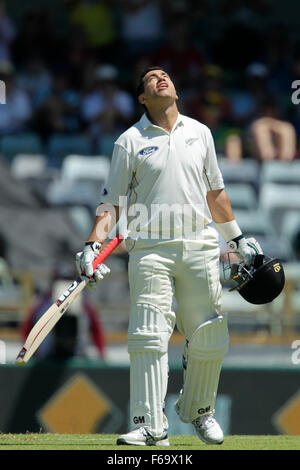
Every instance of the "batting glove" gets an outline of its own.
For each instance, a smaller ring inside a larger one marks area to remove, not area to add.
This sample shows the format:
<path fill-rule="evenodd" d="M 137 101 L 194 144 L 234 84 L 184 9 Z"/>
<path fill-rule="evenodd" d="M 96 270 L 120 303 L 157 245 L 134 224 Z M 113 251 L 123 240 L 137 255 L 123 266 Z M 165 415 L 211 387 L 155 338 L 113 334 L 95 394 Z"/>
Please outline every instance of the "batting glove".
<path fill-rule="evenodd" d="M 104 264 L 99 264 L 95 270 L 95 272 L 93 268 L 93 262 L 98 255 L 100 251 L 101 247 L 101 243 L 97 242 L 86 242 L 85 246 L 83 251 L 76 254 L 76 266 L 78 271 L 81 276 L 84 271 L 86 273 L 83 275 L 89 278 L 88 287 L 95 288 L 97 283 L 103 280 L 106 275 L 110 273 L 110 269 Z"/>
<path fill-rule="evenodd" d="M 255 256 L 263 253 L 262 249 L 258 242 L 253 238 L 247 238 L 247 239 L 243 237 L 239 239 L 239 238 L 232 240 L 228 242 L 228 244 L 232 250 L 234 252 L 238 255 L 243 263 L 247 266 L 252 266 Z"/>

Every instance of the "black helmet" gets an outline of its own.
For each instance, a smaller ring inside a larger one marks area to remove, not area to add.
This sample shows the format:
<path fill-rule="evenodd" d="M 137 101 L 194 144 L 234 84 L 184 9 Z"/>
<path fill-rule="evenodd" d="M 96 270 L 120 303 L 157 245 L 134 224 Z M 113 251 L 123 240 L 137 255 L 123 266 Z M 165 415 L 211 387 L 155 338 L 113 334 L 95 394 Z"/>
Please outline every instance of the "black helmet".
<path fill-rule="evenodd" d="M 250 303 L 255 304 L 265 304 L 272 301 L 280 294 L 283 289 L 285 281 L 285 276 L 283 267 L 279 259 L 270 259 L 266 260 L 266 255 L 256 255 L 254 261 L 253 265 L 249 268 L 241 264 L 231 264 L 231 277 L 237 284 L 237 286 L 229 290 L 237 290 L 244 299 Z"/>

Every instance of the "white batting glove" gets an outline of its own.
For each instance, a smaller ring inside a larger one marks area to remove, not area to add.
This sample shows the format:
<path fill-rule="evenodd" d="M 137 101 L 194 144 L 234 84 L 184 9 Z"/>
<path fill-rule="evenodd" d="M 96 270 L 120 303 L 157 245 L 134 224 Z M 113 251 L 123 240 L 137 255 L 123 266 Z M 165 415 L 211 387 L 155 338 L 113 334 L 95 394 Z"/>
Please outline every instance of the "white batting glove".
<path fill-rule="evenodd" d="M 103 264 L 99 264 L 95 270 L 93 275 L 87 285 L 87 287 L 92 288 L 90 289 L 95 289 L 97 285 L 97 283 L 103 280 L 105 276 L 109 274 L 110 272 L 110 268 L 104 264 L 102 263 Z"/>
<path fill-rule="evenodd" d="M 83 275 L 90 279 L 89 280 L 88 287 L 94 288 L 96 287 L 96 283 L 102 281 L 105 276 L 110 273 L 110 269 L 104 264 L 99 264 L 95 270 L 95 272 L 93 268 L 93 262 L 98 255 L 100 251 L 101 247 L 101 243 L 97 242 L 86 242 L 85 246 L 83 251 L 76 254 L 76 266 L 79 274 L 82 275 L 83 271 L 85 274 Z"/>
<path fill-rule="evenodd" d="M 238 255 L 243 263 L 247 266 L 252 266 L 255 256 L 263 254 L 262 248 L 257 241 L 253 238 L 247 238 L 242 237 L 242 238 L 229 241 L 228 244 L 232 250 L 234 252 Z"/>

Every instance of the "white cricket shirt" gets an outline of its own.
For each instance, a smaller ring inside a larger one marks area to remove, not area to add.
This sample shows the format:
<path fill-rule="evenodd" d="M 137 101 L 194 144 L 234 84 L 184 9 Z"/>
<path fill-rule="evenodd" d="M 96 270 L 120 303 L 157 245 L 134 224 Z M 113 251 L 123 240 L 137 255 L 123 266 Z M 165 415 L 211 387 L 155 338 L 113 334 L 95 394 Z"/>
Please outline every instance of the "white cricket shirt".
<path fill-rule="evenodd" d="M 146 238 L 161 239 L 196 239 L 204 227 L 212 221 L 206 198 L 207 191 L 220 189 L 224 188 L 224 182 L 218 166 L 213 139 L 208 127 L 195 120 L 180 114 L 177 119 L 171 132 L 152 124 L 145 113 L 138 122 L 123 133 L 115 142 L 110 171 L 107 183 L 101 197 L 101 202 L 118 206 L 127 206 L 127 213 L 129 237 L 135 239 Z"/>

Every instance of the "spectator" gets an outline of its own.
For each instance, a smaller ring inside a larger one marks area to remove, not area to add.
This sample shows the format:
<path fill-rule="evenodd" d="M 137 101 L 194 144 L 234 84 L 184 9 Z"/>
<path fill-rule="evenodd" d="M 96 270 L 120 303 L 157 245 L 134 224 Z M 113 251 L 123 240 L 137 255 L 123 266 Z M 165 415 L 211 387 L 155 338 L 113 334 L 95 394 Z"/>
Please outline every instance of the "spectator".
<path fill-rule="evenodd" d="M 201 111 L 203 102 L 207 100 L 207 99 L 212 102 L 217 100 L 222 114 L 222 120 L 227 120 L 230 118 L 231 108 L 231 104 L 225 92 L 223 84 L 223 70 L 218 66 L 214 64 L 205 65 L 201 70 L 201 75 L 198 79 L 194 92 L 190 99 L 189 108 L 191 113 L 195 119 L 200 119 Z"/>
<path fill-rule="evenodd" d="M 116 38 L 115 25 L 115 19 L 109 1 L 84 0 L 69 2 L 70 11 L 69 20 L 71 25 L 82 29 L 86 35 L 88 43 L 92 49 L 101 51 L 103 57 L 103 53 L 107 48 L 108 52 L 114 43 Z"/>
<path fill-rule="evenodd" d="M 198 106 L 194 115 L 195 117 L 197 114 L 199 120 L 210 128 L 214 138 L 217 155 L 225 157 L 232 160 L 240 160 L 242 157 L 242 147 L 241 130 L 234 127 L 224 120 L 223 99 L 222 95 L 215 92 L 211 92 L 201 98 L 201 104 L 198 100 Z"/>
<path fill-rule="evenodd" d="M 50 93 L 51 87 L 51 75 L 49 71 L 46 67 L 42 60 L 37 58 L 35 59 L 29 59 L 25 64 L 23 69 L 17 78 L 17 82 L 20 87 L 27 92 L 30 98 L 34 108 L 40 105 L 41 101 Z"/>
<path fill-rule="evenodd" d="M 45 140 L 53 133 L 66 133 L 79 132 L 81 124 L 79 117 L 79 107 L 80 99 L 79 95 L 76 91 L 69 88 L 67 75 L 62 74 L 57 74 L 52 79 L 51 89 L 49 90 L 41 104 L 36 110 L 32 122 L 33 127 Z"/>
<path fill-rule="evenodd" d="M 4 82 L 6 87 L 6 104 L 0 105 L 0 134 L 4 134 L 22 131 L 26 130 L 30 119 L 32 115 L 32 106 L 29 97 L 25 91 L 18 87 L 15 81 L 15 73 L 13 65 L 8 62 L 0 62 L 0 80 Z"/>
<path fill-rule="evenodd" d="M 231 104 L 224 91 L 223 86 L 223 72 L 221 68 L 213 64 L 203 67 L 202 79 L 200 82 L 199 92 L 191 96 L 188 105 L 189 113 L 193 118 L 198 120 L 208 126 L 211 130 L 214 137 L 217 154 L 225 156 L 230 159 L 239 161 L 242 157 L 242 152 L 241 129 L 234 127 L 231 121 Z"/>
<path fill-rule="evenodd" d="M 116 135 L 126 127 L 133 117 L 134 113 L 134 105 L 132 96 L 128 92 L 121 90 L 117 84 L 118 72 L 117 68 L 109 64 L 98 66 L 94 72 L 93 81 L 90 85 L 91 88 L 84 94 L 81 105 L 81 116 L 87 127 L 88 131 L 92 138 L 96 138 L 99 136 L 112 135 Z"/>
<path fill-rule="evenodd" d="M 262 106 L 260 116 L 251 123 L 250 128 L 250 135 L 253 139 L 252 150 L 255 157 L 262 161 L 278 159 L 278 160 L 289 161 L 293 160 L 296 156 L 297 150 L 297 138 L 295 129 L 293 125 L 280 117 L 274 101 L 271 97 L 267 97 Z"/>

